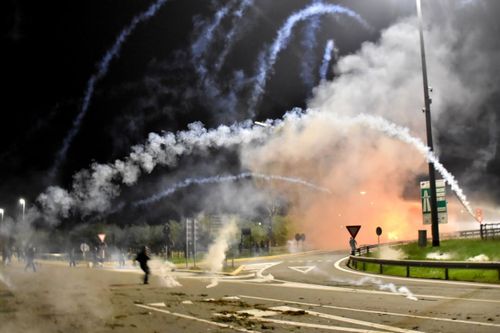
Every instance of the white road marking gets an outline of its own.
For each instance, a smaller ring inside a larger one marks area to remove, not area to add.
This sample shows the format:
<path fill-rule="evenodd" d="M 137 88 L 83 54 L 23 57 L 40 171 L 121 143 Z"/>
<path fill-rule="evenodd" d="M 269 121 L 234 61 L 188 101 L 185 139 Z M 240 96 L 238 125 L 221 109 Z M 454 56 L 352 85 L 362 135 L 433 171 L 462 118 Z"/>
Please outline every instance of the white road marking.
<path fill-rule="evenodd" d="M 483 283 L 467 282 L 455 281 L 437 280 L 433 280 L 421 278 L 417 279 L 418 278 L 395 277 L 391 276 L 377 274 L 373 274 L 347 269 L 340 267 L 340 263 L 350 258 L 348 257 L 344 257 L 335 262 L 334 267 L 339 270 L 345 272 L 352 274 L 366 276 L 371 276 L 386 279 L 398 280 L 420 282 L 427 283 L 457 285 L 479 287 L 500 288 L 500 285 L 487 284 Z"/>
<path fill-rule="evenodd" d="M 286 325 L 301 327 L 305 327 L 317 329 L 321 329 L 337 331 L 351 332 L 362 333 L 386 333 L 386 331 L 378 331 L 362 329 L 344 327 L 331 325 L 326 325 L 306 323 L 300 322 L 281 320 L 269 318 L 261 318 L 255 317 L 254 320 L 271 323 Z"/>
<path fill-rule="evenodd" d="M 362 326 L 367 326 L 373 328 L 385 330 L 393 332 L 406 333 L 417 333 L 417 331 L 409 330 L 391 326 L 387 325 L 374 323 L 350 318 L 343 317 L 335 315 L 327 314 L 308 310 L 304 310 L 299 308 L 294 308 L 286 306 L 279 306 L 277 307 L 273 307 L 269 310 L 282 311 L 280 312 L 293 311 L 291 312 L 305 311 L 305 313 L 313 316 L 321 318 L 334 320 Z"/>
<path fill-rule="evenodd" d="M 297 271 L 303 274 L 306 274 L 315 268 L 317 267 L 315 266 L 289 266 L 288 268 L 292 269 L 293 270 Z"/>
<path fill-rule="evenodd" d="M 151 303 L 147 304 L 150 306 L 161 307 L 166 307 L 166 304 L 164 302 L 161 302 L 157 303 Z"/>
<path fill-rule="evenodd" d="M 237 311 L 237 313 L 250 315 L 254 317 L 264 317 L 275 316 L 279 314 L 278 312 L 274 311 L 263 310 L 255 309 L 249 309 L 245 310 Z"/>
<path fill-rule="evenodd" d="M 265 301 L 277 302 L 284 303 L 318 307 L 332 309 L 342 310 L 355 312 L 394 316 L 420 319 L 429 320 L 449 322 L 465 324 L 474 325 L 493 327 L 500 327 L 500 324 L 488 323 L 474 321 L 456 320 L 451 319 L 447 318 L 423 316 L 407 314 L 390 312 L 385 311 L 365 310 L 354 308 L 343 307 L 328 305 L 317 304 L 313 303 L 299 302 L 294 301 L 277 299 L 243 295 L 238 296 L 242 298 L 247 298 Z"/>
<path fill-rule="evenodd" d="M 186 319 L 193 320 L 212 325 L 225 328 L 229 328 L 233 330 L 241 332 L 260 333 L 259 331 L 249 330 L 243 328 L 235 327 L 236 326 L 221 323 L 203 319 L 193 316 L 177 313 L 162 309 L 160 309 L 153 307 L 145 305 L 137 304 L 135 304 L 136 306 L 154 311 L 163 313 L 175 316 Z"/>

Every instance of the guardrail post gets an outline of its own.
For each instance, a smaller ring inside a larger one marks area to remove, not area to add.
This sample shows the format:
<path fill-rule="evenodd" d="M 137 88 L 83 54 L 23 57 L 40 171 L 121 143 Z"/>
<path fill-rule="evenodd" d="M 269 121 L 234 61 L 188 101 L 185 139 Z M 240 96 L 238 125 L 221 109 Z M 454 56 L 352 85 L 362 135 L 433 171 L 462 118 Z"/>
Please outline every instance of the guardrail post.
<path fill-rule="evenodd" d="M 406 266 L 406 277 L 410 277 L 410 266 Z"/>
<path fill-rule="evenodd" d="M 383 266 L 381 263 L 379 266 L 379 270 L 380 274 L 383 274 Z"/>
<path fill-rule="evenodd" d="M 448 268 L 445 268 L 445 280 L 448 280 L 449 278 L 449 273 Z"/>

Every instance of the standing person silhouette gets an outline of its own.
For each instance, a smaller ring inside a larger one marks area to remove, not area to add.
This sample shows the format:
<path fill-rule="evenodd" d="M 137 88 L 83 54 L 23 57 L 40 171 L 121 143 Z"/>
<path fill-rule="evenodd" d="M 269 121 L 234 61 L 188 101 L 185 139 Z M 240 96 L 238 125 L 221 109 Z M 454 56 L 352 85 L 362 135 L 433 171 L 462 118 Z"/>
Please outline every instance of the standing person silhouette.
<path fill-rule="evenodd" d="M 35 247 L 32 245 L 30 243 L 26 249 L 26 256 L 25 254 L 26 262 L 25 271 L 29 268 L 30 268 L 34 271 L 32 272 L 36 272 L 36 267 L 34 262 L 35 254 Z"/>
<path fill-rule="evenodd" d="M 356 240 L 352 237 L 351 237 L 349 241 L 349 242 L 351 249 L 351 255 L 355 255 L 357 244 Z"/>
<path fill-rule="evenodd" d="M 147 264 L 148 260 L 150 260 L 149 248 L 147 246 L 143 246 L 141 250 L 137 253 L 135 260 L 139 262 L 141 268 L 144 272 L 145 273 L 144 280 L 144 284 L 149 284 L 148 279 L 150 272 L 150 270 Z"/>

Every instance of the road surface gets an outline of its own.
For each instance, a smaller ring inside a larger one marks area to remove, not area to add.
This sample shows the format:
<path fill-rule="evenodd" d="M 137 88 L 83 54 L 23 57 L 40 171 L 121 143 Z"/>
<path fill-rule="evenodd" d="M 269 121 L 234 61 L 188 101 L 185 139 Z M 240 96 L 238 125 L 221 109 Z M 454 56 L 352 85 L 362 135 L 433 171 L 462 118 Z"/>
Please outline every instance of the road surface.
<path fill-rule="evenodd" d="M 99 332 L 324 332 L 500 332 L 500 285 L 491 285 L 374 277 L 345 269 L 341 261 L 345 254 L 317 253 L 245 262 L 236 276 L 215 276 L 190 272 L 157 270 L 151 284 L 146 286 L 139 283 L 141 276 L 137 268 L 113 270 L 43 266 L 37 273 L 25 272 L 19 267 L 8 267 L 0 270 L 4 283 L 0 283 L 0 332 L 90 331 Z"/>

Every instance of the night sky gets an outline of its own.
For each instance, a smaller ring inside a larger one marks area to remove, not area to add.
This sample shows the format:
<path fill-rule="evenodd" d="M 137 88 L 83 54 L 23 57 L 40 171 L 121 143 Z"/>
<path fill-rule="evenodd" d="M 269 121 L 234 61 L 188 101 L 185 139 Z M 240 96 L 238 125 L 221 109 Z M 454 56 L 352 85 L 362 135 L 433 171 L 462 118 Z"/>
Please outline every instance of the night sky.
<path fill-rule="evenodd" d="M 126 0 L 23 1 L 7 0 L 2 3 L 1 37 L 2 49 L 2 113 L 0 135 L 0 206 L 15 211 L 20 195 L 32 202 L 49 185 L 70 186 L 74 172 L 89 166 L 92 162 L 107 163 L 128 154 L 132 145 L 143 143 L 149 133 L 182 130 L 191 122 L 201 121 L 209 128 L 247 119 L 260 120 L 280 117 L 294 106 L 305 107 L 313 89 L 300 76 L 305 51 L 301 43 L 307 23 L 298 24 L 289 46 L 280 55 L 254 116 L 247 109 L 250 92 L 248 84 L 237 90 L 231 109 L 224 98 L 211 97 L 204 85 L 200 84 L 192 54 L 192 45 L 213 21 L 215 13 L 225 5 L 229 5 L 229 14 L 214 33 L 214 37 L 203 59 L 209 66 L 213 65 L 224 45 L 224 37 L 232 28 L 232 13 L 241 1 L 168 0 L 150 20 L 139 23 L 123 44 L 118 56 L 110 61 L 108 73 L 97 83 L 87 112 L 65 158 L 53 177 L 48 177 L 56 156 L 81 108 L 88 80 L 97 70 L 96 66 L 134 16 L 144 11 L 155 2 Z M 478 71 L 488 71 L 488 89 L 480 103 L 475 103 L 466 117 L 456 118 L 455 114 L 464 110 L 448 109 L 439 118 L 435 133 L 443 163 L 462 182 L 473 197 L 492 202 L 500 199 L 500 150 L 496 147 L 499 131 L 498 57 L 500 53 L 499 26 L 500 3 L 494 0 L 459 1 L 423 0 L 425 24 L 451 24 L 459 31 L 476 33 L 457 37 L 457 47 L 470 42 L 478 59 L 465 57 L 454 64 L 465 80 Z M 288 16 L 314 2 L 301 0 L 255 0 L 240 20 L 236 39 L 220 71 L 214 77 L 224 94 L 234 89 L 237 76 L 244 82 L 255 75 L 259 53 L 272 42 L 278 29 Z M 377 42 L 382 30 L 404 18 L 415 14 L 415 2 L 411 0 L 358 0 L 330 1 L 324 3 L 340 4 L 358 13 L 372 27 L 368 30 L 349 18 L 322 18 L 313 55 L 314 86 L 319 83 L 318 70 L 327 38 L 334 38 L 338 58 L 353 53 L 366 41 Z M 138 184 L 136 190 L 139 194 L 159 177 L 187 175 L 201 157 L 193 156 L 182 160 L 178 170 L 167 168 L 158 170 Z M 213 163 L 225 172 L 238 171 L 238 159 L 230 152 L 214 152 Z M 331 67 L 326 75 L 329 80 L 337 79 Z M 493 155 L 483 152 L 487 146 L 494 150 Z M 477 165 L 479 158 L 485 159 L 481 170 Z M 463 67 L 462 62 L 475 64 Z"/>

